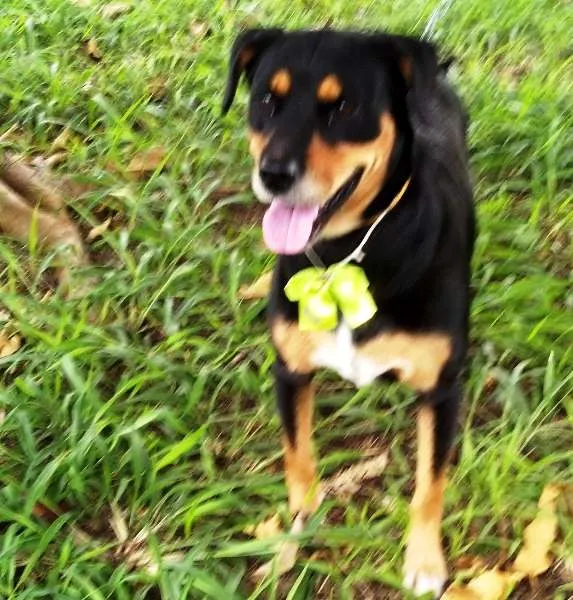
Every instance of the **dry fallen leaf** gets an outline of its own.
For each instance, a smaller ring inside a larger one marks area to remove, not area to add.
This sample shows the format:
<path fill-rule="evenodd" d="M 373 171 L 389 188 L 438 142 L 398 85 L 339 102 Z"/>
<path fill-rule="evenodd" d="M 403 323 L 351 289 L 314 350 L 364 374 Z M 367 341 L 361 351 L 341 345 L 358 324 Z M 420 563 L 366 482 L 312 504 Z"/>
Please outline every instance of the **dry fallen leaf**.
<path fill-rule="evenodd" d="M 458 558 L 455 562 L 455 567 L 456 571 L 463 571 L 467 572 L 472 575 L 484 570 L 486 566 L 484 559 L 478 556 L 469 555 L 465 555 Z"/>
<path fill-rule="evenodd" d="M 294 566 L 296 562 L 296 557 L 298 552 L 299 544 L 294 541 L 287 541 L 281 543 L 274 558 L 257 569 L 254 574 L 254 579 L 264 579 L 272 573 L 276 573 L 277 575 L 281 575 L 291 570 Z M 290 533 L 296 535 L 302 532 L 304 527 L 304 518 L 299 513 L 294 521 Z"/>
<path fill-rule="evenodd" d="M 14 335 L 10 337 L 6 337 L 5 335 L 0 333 L 0 358 L 4 358 L 13 354 L 21 347 L 21 339 L 18 335 Z"/>
<path fill-rule="evenodd" d="M 545 487 L 538 503 L 539 511 L 536 517 L 526 528 L 524 532 L 524 544 L 513 565 L 513 569 L 530 577 L 534 577 L 544 572 L 551 566 L 552 562 L 549 552 L 557 534 L 556 502 L 561 492 L 560 486 L 551 484 Z"/>
<path fill-rule="evenodd" d="M 155 100 L 162 100 L 166 96 L 168 88 L 168 84 L 169 80 L 166 76 L 156 76 L 151 79 L 147 85 L 147 91 L 151 98 Z"/>
<path fill-rule="evenodd" d="M 161 564 L 168 566 L 172 566 L 180 563 L 185 560 L 185 554 L 182 552 L 174 552 L 161 556 Z M 160 570 L 160 565 L 154 559 L 150 552 L 146 552 L 149 556 L 148 560 L 146 564 L 138 564 L 139 567 L 144 567 L 144 570 L 149 574 L 153 576 L 157 575 Z"/>
<path fill-rule="evenodd" d="M 514 586 L 522 577 L 517 573 L 502 571 L 495 568 L 490 570 L 486 571 L 475 578 L 466 586 L 450 586 L 442 597 L 442 600 L 499 600 L 504 599 Z"/>
<path fill-rule="evenodd" d="M 271 289 L 272 276 L 272 272 L 266 272 L 257 279 L 257 280 L 250 284 L 241 286 L 239 290 L 239 296 L 241 299 L 248 300 L 266 298 Z"/>
<path fill-rule="evenodd" d="M 378 476 L 384 470 L 388 462 L 388 456 L 386 452 L 372 458 L 359 463 L 325 481 L 322 486 L 321 499 L 326 492 L 346 499 L 359 490 L 363 481 Z M 296 541 L 286 541 L 280 543 L 274 558 L 257 569 L 253 575 L 255 579 L 262 579 L 273 573 L 281 575 L 291 570 L 295 564 L 299 546 Z M 276 535 L 281 532 L 278 514 L 256 527 L 249 528 L 246 532 L 260 539 Z M 290 534 L 295 535 L 301 533 L 304 527 L 304 518 L 299 512 L 293 523 Z"/>
<path fill-rule="evenodd" d="M 85 47 L 87 55 L 93 60 L 97 62 L 102 59 L 103 55 L 97 43 L 96 39 L 92 37 L 87 42 Z"/>
<path fill-rule="evenodd" d="M 116 504 L 111 504 L 112 516 L 109 521 L 111 527 L 118 541 L 122 543 L 126 542 L 129 536 L 129 532 L 128 527 L 122 512 L 117 506 Z"/>
<path fill-rule="evenodd" d="M 108 218 L 99 225 L 92 228 L 89 232 L 86 237 L 87 241 L 92 241 L 97 238 L 102 236 L 102 234 L 108 230 L 111 223 L 111 218 Z"/>
<path fill-rule="evenodd" d="M 467 587 L 463 585 L 451 585 L 444 593 L 441 597 L 441 600 L 480 600 L 479 596 L 473 591 Z"/>
<path fill-rule="evenodd" d="M 101 8 L 101 13 L 104 18 L 112 19 L 116 18 L 121 15 L 132 10 L 133 6 L 131 3 L 125 2 L 113 2 L 105 5 Z"/>
<path fill-rule="evenodd" d="M 127 168 L 127 171 L 137 176 L 140 176 L 146 173 L 156 171 L 163 163 L 167 154 L 166 149 L 162 146 L 157 146 L 141 152 L 135 155 L 130 162 Z"/>
<path fill-rule="evenodd" d="M 573 582 L 573 554 L 572 554 L 565 557 L 563 561 L 563 566 L 562 570 L 563 576 L 566 581 Z"/>
<path fill-rule="evenodd" d="M 363 481 L 379 476 L 384 470 L 388 463 L 388 455 L 386 451 L 368 460 L 360 462 L 324 481 L 322 485 L 323 493 L 333 495 L 342 499 L 347 500 L 359 490 Z"/>
<path fill-rule="evenodd" d="M 210 194 L 210 200 L 215 201 L 222 200 L 247 191 L 248 187 L 241 185 L 229 185 L 225 186 L 221 186 L 213 190 Z"/>
<path fill-rule="evenodd" d="M 54 153 L 61 150 L 65 150 L 71 137 L 71 130 L 69 127 L 65 127 L 55 139 L 52 143 L 50 147 L 50 153 Z"/>
<path fill-rule="evenodd" d="M 496 567 L 481 574 L 473 579 L 466 585 L 451 585 L 442 597 L 443 600 L 503 600 L 511 590 L 514 585 L 526 577 L 533 578 L 546 571 L 552 564 L 549 552 L 557 534 L 556 502 L 563 489 L 562 485 L 550 484 L 544 488 L 538 503 L 539 510 L 537 516 L 526 528 L 524 532 L 524 544 L 512 566 L 507 570 L 503 571 Z"/>
<path fill-rule="evenodd" d="M 208 36 L 210 32 L 209 26 L 206 22 L 202 21 L 191 21 L 189 25 L 189 31 L 194 37 L 198 38 L 202 38 Z"/>
<path fill-rule="evenodd" d="M 252 536 L 260 540 L 267 539 L 279 535 L 282 531 L 280 518 L 277 513 L 268 519 L 256 525 L 257 526 L 251 525 L 244 529 L 244 533 Z"/>
<path fill-rule="evenodd" d="M 45 168 L 49 169 L 56 166 L 61 163 L 65 160 L 67 156 L 66 152 L 61 151 L 50 155 L 44 159 L 43 164 Z"/>
<path fill-rule="evenodd" d="M 497 569 L 493 569 L 483 573 L 471 581 L 468 586 L 471 591 L 475 593 L 477 598 L 481 600 L 497 600 L 506 597 L 516 583 L 522 578 L 519 574 L 501 571 Z"/>

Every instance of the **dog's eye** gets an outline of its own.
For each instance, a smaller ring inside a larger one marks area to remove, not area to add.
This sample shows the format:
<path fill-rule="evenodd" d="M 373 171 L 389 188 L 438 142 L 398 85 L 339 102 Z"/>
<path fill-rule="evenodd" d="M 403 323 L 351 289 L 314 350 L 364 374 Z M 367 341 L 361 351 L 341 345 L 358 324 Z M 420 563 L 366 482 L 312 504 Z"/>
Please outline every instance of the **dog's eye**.
<path fill-rule="evenodd" d="M 355 112 L 354 108 L 346 99 L 342 99 L 328 106 L 328 111 L 327 124 L 329 128 L 339 119 L 348 117 L 352 116 Z"/>
<path fill-rule="evenodd" d="M 272 118 L 276 112 L 277 108 L 277 101 L 275 97 L 270 93 L 265 93 L 262 97 L 259 103 L 259 107 L 260 113 L 263 118 Z"/>

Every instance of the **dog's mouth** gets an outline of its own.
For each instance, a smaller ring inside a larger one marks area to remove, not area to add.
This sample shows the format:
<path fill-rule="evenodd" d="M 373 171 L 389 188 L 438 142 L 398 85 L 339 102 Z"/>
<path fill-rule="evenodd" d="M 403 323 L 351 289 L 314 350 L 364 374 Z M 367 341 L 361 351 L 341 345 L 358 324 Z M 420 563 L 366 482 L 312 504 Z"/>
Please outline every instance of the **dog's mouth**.
<path fill-rule="evenodd" d="M 357 169 L 335 193 L 327 201 L 322 207 L 315 205 L 297 205 L 284 202 L 279 199 L 273 200 L 263 219 L 263 235 L 265 243 L 270 250 L 278 254 L 285 254 L 289 255 L 301 253 L 318 234 L 334 213 L 352 194 L 358 186 L 365 169 L 361 167 Z"/>

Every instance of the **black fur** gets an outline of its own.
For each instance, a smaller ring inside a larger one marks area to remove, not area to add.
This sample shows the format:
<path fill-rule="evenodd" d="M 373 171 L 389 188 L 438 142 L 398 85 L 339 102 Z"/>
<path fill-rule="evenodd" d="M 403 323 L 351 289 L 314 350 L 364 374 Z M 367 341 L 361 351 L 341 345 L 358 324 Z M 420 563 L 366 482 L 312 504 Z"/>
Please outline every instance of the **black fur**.
<path fill-rule="evenodd" d="M 377 136 L 379 114 L 388 109 L 394 118 L 398 132 L 385 182 L 365 211 L 365 219 L 377 215 L 391 202 L 409 177 L 411 181 L 404 196 L 367 243 L 363 266 L 379 310 L 374 317 L 354 333 L 358 344 L 383 332 L 444 333 L 452 340 L 453 351 L 435 389 L 420 395 L 420 400 L 435 407 L 437 440 L 434 455 L 434 469 L 440 470 L 448 456 L 455 429 L 462 392 L 462 376 L 468 345 L 470 264 L 476 232 L 466 144 L 466 116 L 458 98 L 445 78 L 451 59 L 439 65 L 434 45 L 407 37 L 382 34 L 339 33 L 327 31 L 284 33 L 276 29 L 266 33 L 259 30 L 241 36 L 233 49 L 224 110 L 230 107 L 240 76 L 238 57 L 246 48 L 251 50 L 252 59 L 245 70 L 252 91 L 248 122 L 254 131 L 271 132 L 282 152 L 303 164 L 310 136 L 316 131 L 328 143 L 367 141 Z M 259 104 L 273 70 L 282 65 L 320 76 L 333 72 L 352 85 L 345 92 L 363 110 L 359 117 L 353 115 L 333 128 L 325 127 L 325 120 L 304 88 L 293 88 L 294 101 L 279 106 L 270 126 Z M 283 289 L 290 276 L 311 264 L 304 254 L 278 257 L 268 312 L 272 322 L 279 315 L 288 321 L 296 321 L 298 308 L 286 299 Z M 335 263 L 351 252 L 362 241 L 366 225 L 341 237 L 317 243 L 313 248 L 327 266 Z M 278 376 L 279 407 L 287 431 L 292 440 L 297 383 L 282 374 Z"/>

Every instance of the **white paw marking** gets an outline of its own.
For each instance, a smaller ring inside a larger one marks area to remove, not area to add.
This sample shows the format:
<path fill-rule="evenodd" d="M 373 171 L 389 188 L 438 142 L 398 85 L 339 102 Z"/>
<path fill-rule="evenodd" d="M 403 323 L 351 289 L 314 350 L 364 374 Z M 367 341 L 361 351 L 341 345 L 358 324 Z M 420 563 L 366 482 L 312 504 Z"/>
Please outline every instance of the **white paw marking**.
<path fill-rule="evenodd" d="M 405 569 L 404 578 L 403 582 L 405 587 L 409 589 L 418 596 L 422 596 L 431 592 L 434 598 L 439 598 L 443 589 L 446 580 L 446 576 L 439 573 L 432 573 L 427 571 L 411 569 Z"/>

